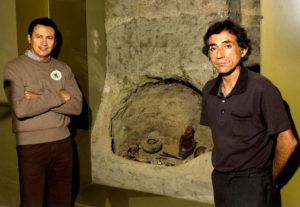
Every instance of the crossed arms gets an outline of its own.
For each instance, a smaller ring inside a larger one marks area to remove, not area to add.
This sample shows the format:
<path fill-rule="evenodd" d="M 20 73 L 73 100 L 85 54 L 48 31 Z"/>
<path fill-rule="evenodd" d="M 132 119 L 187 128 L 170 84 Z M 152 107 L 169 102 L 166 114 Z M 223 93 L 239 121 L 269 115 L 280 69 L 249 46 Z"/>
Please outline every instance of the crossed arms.
<path fill-rule="evenodd" d="M 82 105 L 82 95 L 80 90 L 77 84 L 73 74 L 70 68 L 67 68 L 66 80 L 64 80 L 64 88 L 59 91 L 55 91 L 48 89 L 46 89 L 42 92 L 37 93 L 29 90 L 25 87 L 21 78 L 17 70 L 14 70 L 14 68 L 10 68 L 5 71 L 4 82 L 5 80 L 5 86 L 4 88 L 9 101 L 12 107 L 13 111 L 17 118 L 26 118 L 36 116 L 46 112 L 51 111 L 67 115 L 78 115 L 81 113 Z"/>

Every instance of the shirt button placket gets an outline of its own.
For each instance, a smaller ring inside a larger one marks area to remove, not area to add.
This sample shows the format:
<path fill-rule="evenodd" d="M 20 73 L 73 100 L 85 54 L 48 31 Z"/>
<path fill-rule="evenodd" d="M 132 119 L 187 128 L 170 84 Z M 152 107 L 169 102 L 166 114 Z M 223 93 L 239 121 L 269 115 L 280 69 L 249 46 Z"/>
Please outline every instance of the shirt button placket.
<path fill-rule="evenodd" d="M 223 99 L 221 100 L 222 106 L 220 113 L 220 124 L 223 125 L 225 124 L 225 119 L 224 115 L 226 111 L 225 112 L 224 105 L 222 105 L 226 102 L 225 99 Z"/>
<path fill-rule="evenodd" d="M 221 111 L 221 115 L 224 115 L 225 113 L 225 109 L 222 109 Z"/>
<path fill-rule="evenodd" d="M 223 107 L 221 110 L 221 115 L 224 115 L 225 113 L 225 109 Z M 224 100 L 223 98 L 221 102 L 224 104 L 226 102 L 225 98 Z"/>

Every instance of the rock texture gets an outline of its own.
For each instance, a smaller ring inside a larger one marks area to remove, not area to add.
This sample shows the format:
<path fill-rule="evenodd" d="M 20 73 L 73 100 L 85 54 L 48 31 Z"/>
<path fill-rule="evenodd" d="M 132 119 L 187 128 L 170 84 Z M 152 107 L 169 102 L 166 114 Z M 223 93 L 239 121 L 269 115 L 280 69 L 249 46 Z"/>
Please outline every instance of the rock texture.
<path fill-rule="evenodd" d="M 125 159 L 122 155 L 123 147 L 141 143 L 147 138 L 159 138 L 163 144 L 163 150 L 173 145 L 173 154 L 177 153 L 179 139 L 188 125 L 192 125 L 195 130 L 195 141 L 206 148 L 212 145 L 210 130 L 206 127 L 199 125 L 201 109 L 201 90 L 205 83 L 217 75 L 216 71 L 209 62 L 208 58 L 202 54 L 203 36 L 209 26 L 216 21 L 235 17 L 237 21 L 242 22 L 243 15 L 238 14 L 246 7 L 241 1 L 238 5 L 227 0 L 124 0 L 106 0 L 107 66 L 107 72 L 102 100 L 92 134 L 92 174 L 93 182 L 117 187 L 131 189 L 212 203 L 213 198 L 210 174 L 212 170 L 211 161 L 211 152 L 207 151 L 194 158 L 190 158 L 175 165 L 161 165 L 157 163 L 146 163 Z M 255 15 L 246 14 L 248 28 L 259 28 L 256 22 L 248 19 L 260 18 Z M 260 54 L 256 54 L 250 62 L 258 64 Z M 256 49 L 260 45 L 254 45 Z"/>

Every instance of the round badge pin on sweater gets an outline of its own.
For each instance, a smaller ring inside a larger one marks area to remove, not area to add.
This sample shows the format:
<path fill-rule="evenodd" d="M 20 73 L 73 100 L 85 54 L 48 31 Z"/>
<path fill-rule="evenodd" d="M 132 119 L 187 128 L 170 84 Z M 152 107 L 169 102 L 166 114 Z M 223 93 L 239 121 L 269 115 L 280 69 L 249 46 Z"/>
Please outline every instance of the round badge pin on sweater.
<path fill-rule="evenodd" d="M 52 71 L 50 75 L 53 80 L 60 80 L 62 78 L 62 74 L 59 70 L 56 70 Z"/>

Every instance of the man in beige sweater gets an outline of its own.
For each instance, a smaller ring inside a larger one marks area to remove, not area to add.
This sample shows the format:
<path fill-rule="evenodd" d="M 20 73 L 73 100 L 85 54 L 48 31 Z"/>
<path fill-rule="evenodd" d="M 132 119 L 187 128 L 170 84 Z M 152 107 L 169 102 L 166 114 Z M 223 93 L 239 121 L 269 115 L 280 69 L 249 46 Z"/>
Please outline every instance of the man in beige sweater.
<path fill-rule="evenodd" d="M 21 206 L 42 206 L 45 204 L 48 206 L 70 206 L 71 199 L 72 177 L 72 147 L 68 125 L 70 121 L 69 115 L 80 115 L 82 107 L 82 95 L 76 82 L 73 74 L 69 66 L 51 57 L 50 54 L 53 50 L 56 44 L 58 31 L 54 22 L 48 18 L 40 18 L 32 21 L 28 30 L 28 41 L 31 47 L 25 53 L 7 64 L 4 71 L 4 88 L 8 99 L 13 111 L 13 130 L 16 135 L 17 141 L 17 149 L 19 168 L 20 190 Z"/>

